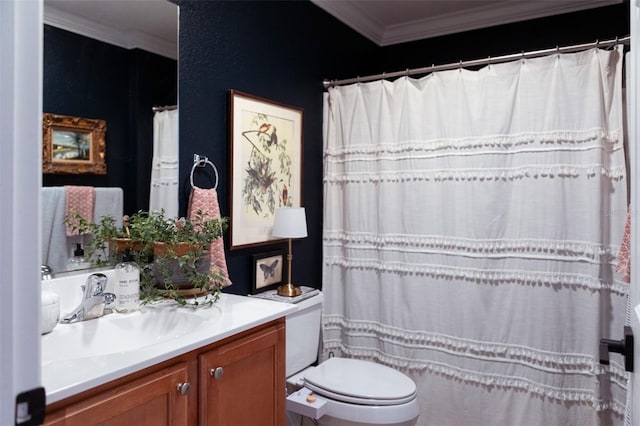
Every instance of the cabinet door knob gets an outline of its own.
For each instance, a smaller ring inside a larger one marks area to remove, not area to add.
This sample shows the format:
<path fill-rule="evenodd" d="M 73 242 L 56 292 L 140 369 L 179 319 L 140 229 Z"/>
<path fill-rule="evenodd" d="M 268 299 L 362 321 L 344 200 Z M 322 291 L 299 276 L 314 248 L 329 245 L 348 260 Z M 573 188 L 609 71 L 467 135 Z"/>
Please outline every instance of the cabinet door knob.
<path fill-rule="evenodd" d="M 187 382 L 183 383 L 179 383 L 177 386 L 177 389 L 180 394 L 183 395 L 187 395 L 189 392 L 191 388 L 191 384 Z"/>
<path fill-rule="evenodd" d="M 217 380 L 221 379 L 224 373 L 224 372 L 222 367 L 218 367 L 214 369 L 210 369 L 210 375 L 216 379 Z"/>

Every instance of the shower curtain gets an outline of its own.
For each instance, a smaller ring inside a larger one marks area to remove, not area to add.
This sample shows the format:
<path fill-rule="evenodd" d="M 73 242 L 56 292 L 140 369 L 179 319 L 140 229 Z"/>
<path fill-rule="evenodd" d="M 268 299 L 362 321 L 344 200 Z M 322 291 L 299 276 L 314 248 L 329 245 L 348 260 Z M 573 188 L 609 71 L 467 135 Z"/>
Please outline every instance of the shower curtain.
<path fill-rule="evenodd" d="M 178 162 L 179 148 L 178 125 L 178 110 L 155 111 L 153 122 L 154 129 L 153 138 L 153 150 L 150 192 L 150 211 L 157 211 L 164 210 L 166 217 L 178 217 Z"/>
<path fill-rule="evenodd" d="M 623 233 L 627 202 L 625 162 L 623 144 L 622 51 L 621 47 L 488 65 L 476 72 L 463 69 L 433 73 L 420 79 L 407 78 L 330 88 L 324 99 L 324 187 L 323 286 L 325 297 L 321 359 L 332 355 L 372 360 L 398 369 L 415 379 L 421 410 L 419 425 L 584 425 L 623 424 L 628 376 L 621 356 L 612 353 L 610 366 L 599 365 L 598 346 L 601 337 L 622 338 L 628 287 L 615 272 L 616 257 Z"/>

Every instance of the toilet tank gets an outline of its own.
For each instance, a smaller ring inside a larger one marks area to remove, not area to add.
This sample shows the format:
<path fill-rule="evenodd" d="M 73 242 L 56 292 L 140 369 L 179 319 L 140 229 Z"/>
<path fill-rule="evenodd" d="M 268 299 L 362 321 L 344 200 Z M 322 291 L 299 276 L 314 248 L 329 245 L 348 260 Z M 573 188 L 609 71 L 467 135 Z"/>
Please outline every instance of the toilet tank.
<path fill-rule="evenodd" d="M 286 318 L 286 378 L 300 371 L 316 362 L 318 355 L 320 336 L 323 295 L 324 294 L 320 293 L 296 304 L 298 310 L 290 314 Z"/>

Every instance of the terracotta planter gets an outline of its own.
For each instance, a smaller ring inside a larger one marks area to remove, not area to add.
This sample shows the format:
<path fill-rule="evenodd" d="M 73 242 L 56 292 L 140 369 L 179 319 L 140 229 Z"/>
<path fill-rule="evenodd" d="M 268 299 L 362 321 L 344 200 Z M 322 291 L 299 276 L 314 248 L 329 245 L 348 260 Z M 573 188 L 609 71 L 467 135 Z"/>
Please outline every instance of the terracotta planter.
<path fill-rule="evenodd" d="M 154 256 L 158 256 L 162 257 L 167 256 L 183 256 L 190 253 L 192 253 L 198 248 L 188 243 L 184 243 L 168 244 L 164 242 L 155 242 L 153 252 Z M 204 247 L 201 249 L 204 251 Z"/>
<path fill-rule="evenodd" d="M 172 289 L 182 291 L 189 295 L 198 295 L 200 289 L 195 289 L 189 279 L 194 273 L 188 265 L 180 265 L 180 260 L 176 258 L 193 252 L 195 249 L 187 243 L 181 243 L 168 247 L 166 243 L 154 243 L 154 260 L 152 266 L 152 272 L 156 287 L 162 290 Z M 210 268 L 210 256 L 208 251 L 204 250 L 201 255 L 195 262 L 195 273 L 200 274 L 207 274 Z M 165 277 L 169 277 L 169 285 L 165 281 Z"/>
<path fill-rule="evenodd" d="M 142 243 L 138 241 L 133 241 L 129 238 L 115 238 L 110 241 L 110 250 L 114 250 L 118 253 L 123 253 L 127 248 L 133 251 L 140 251 L 142 248 Z"/>
<path fill-rule="evenodd" d="M 150 263 L 154 260 L 152 254 L 147 251 L 143 257 L 144 244 L 139 241 L 134 241 L 129 238 L 116 238 L 109 241 L 109 247 L 112 258 L 115 258 L 117 263 L 121 260 L 125 250 L 129 249 L 131 253 L 135 255 L 136 261 L 142 261 L 142 263 Z"/>

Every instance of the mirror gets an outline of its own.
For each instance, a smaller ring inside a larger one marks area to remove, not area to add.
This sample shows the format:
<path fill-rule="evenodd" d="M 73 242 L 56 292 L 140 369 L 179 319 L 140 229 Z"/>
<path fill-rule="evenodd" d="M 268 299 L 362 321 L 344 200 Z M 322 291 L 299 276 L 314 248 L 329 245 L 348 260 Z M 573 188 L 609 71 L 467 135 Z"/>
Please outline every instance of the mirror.
<path fill-rule="evenodd" d="M 178 6 L 167 0 L 125 1 L 103 0 L 44 0 L 43 112 L 72 117 L 102 120 L 106 121 L 106 174 L 69 174 L 53 173 L 42 174 L 43 187 L 61 187 L 65 185 L 88 186 L 99 188 L 123 188 L 122 212 L 129 213 L 148 208 L 153 144 L 153 106 L 177 105 L 178 32 Z M 66 270 L 66 261 L 72 254 L 76 241 L 52 242 L 48 233 L 42 236 L 42 260 L 52 268 L 54 275 Z M 43 199 L 43 225 L 48 217 L 49 223 L 43 227 L 43 233 L 54 226 L 65 227 L 60 221 L 65 212 L 53 211 L 61 206 L 46 205 Z M 58 255 L 50 257 L 49 248 Z"/>

